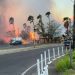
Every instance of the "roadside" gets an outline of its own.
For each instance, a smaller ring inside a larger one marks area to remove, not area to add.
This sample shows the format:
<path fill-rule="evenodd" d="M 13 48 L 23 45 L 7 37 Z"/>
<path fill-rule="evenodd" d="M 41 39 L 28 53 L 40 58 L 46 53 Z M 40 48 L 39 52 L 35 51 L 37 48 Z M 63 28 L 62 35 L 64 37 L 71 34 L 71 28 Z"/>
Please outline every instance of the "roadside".
<path fill-rule="evenodd" d="M 19 52 L 24 51 L 34 50 L 34 49 L 43 48 L 49 47 L 60 46 L 64 44 L 44 44 L 42 45 L 36 45 L 35 48 L 33 47 L 35 46 L 31 46 L 27 47 L 29 46 L 25 47 L 26 46 L 22 47 L 19 47 L 19 49 L 17 45 L 15 48 L 11 47 L 2 49 L 0 49 L 0 55 L 2 55 L 6 54 Z M 13 48 L 13 49 L 12 50 L 12 48 Z"/>
<path fill-rule="evenodd" d="M 60 74 L 56 71 L 55 66 L 55 61 L 57 60 L 53 61 L 51 64 L 50 63 L 48 68 L 49 74 L 50 75 L 58 75 Z"/>
<path fill-rule="evenodd" d="M 69 54 L 66 55 L 54 61 L 50 64 L 49 65 L 48 67 L 49 75 L 75 75 L 75 51 L 73 51 L 72 56 L 72 65 L 70 64 L 69 55 Z"/>

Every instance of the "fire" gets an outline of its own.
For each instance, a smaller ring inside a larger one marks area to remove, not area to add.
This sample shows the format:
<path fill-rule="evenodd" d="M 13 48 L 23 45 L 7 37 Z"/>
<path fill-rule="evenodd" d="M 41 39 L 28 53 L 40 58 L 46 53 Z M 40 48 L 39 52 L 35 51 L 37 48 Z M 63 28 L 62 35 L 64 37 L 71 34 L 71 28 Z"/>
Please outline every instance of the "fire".
<path fill-rule="evenodd" d="M 39 40 L 39 34 L 38 36 L 37 32 L 33 33 L 35 32 L 30 32 L 29 35 L 31 40 Z"/>
<path fill-rule="evenodd" d="M 22 45 L 24 45 L 28 44 L 28 41 L 23 39 L 22 41 Z"/>
<path fill-rule="evenodd" d="M 36 31 L 35 33 L 33 32 L 29 32 L 29 38 L 25 40 L 26 39 L 22 39 L 22 44 L 25 45 L 30 43 L 34 41 L 32 40 L 37 40 L 35 41 L 39 40 L 39 36 Z"/>
<path fill-rule="evenodd" d="M 17 27 L 15 27 L 15 36 L 18 37 L 19 37 L 20 31 L 19 33 L 19 28 Z"/>

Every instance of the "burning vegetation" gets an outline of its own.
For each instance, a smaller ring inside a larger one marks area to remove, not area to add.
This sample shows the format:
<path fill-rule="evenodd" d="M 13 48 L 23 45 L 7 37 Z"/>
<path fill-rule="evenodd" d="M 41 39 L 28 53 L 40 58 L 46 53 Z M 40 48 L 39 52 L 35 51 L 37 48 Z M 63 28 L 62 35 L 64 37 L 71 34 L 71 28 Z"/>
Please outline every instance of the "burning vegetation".
<path fill-rule="evenodd" d="M 37 41 L 40 39 L 41 36 L 44 40 L 44 38 L 48 40 L 48 43 L 50 38 L 53 42 L 54 38 L 54 36 L 59 34 L 60 33 L 55 31 L 58 30 L 58 29 L 60 25 L 59 23 L 58 25 L 56 21 L 51 22 L 50 19 L 50 12 L 48 12 L 45 14 L 49 20 L 49 24 L 48 22 L 46 28 L 43 22 L 43 18 L 42 15 L 39 14 L 37 17 L 37 21 L 38 21 L 36 25 L 34 21 L 34 16 L 29 16 L 27 20 L 28 21 L 33 24 L 33 32 L 31 31 L 31 27 L 29 26 L 25 23 L 23 25 L 23 29 L 20 31 L 18 26 L 16 25 L 15 25 L 14 21 L 14 17 L 10 17 L 8 23 L 9 21 L 9 25 L 7 22 L 6 24 L 5 17 L 2 19 L 2 22 L 0 18 L 0 21 L 1 27 L 3 24 L 4 21 L 5 28 L 3 28 L 2 27 L 1 32 L 3 32 L 2 29 L 4 29 L 5 34 L 2 33 L 0 37 L 0 39 L 2 39 L 7 43 L 9 43 L 12 38 L 17 38 L 21 37 L 22 39 L 22 44 L 27 44 L 34 41 L 34 40 Z M 6 31 L 7 25 L 8 26 L 7 33 Z M 0 17 L 1 18 L 1 15 Z"/>
<path fill-rule="evenodd" d="M 39 34 L 38 36 L 37 32 L 31 32 L 31 27 L 26 25 L 26 23 L 24 23 L 23 26 L 24 29 L 22 30 L 20 35 L 22 38 L 22 44 L 27 44 L 34 41 L 35 40 L 39 40 Z"/>

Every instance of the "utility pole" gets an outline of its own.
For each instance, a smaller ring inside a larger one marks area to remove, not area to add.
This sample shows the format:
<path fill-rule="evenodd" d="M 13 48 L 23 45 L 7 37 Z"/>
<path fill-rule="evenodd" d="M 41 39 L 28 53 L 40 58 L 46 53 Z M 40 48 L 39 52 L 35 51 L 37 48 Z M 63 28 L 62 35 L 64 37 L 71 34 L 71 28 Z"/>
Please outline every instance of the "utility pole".
<path fill-rule="evenodd" d="M 75 47 L 75 0 L 74 0 L 74 4 L 73 9 L 74 9 L 73 14 L 74 14 L 73 19 L 73 50 Z"/>

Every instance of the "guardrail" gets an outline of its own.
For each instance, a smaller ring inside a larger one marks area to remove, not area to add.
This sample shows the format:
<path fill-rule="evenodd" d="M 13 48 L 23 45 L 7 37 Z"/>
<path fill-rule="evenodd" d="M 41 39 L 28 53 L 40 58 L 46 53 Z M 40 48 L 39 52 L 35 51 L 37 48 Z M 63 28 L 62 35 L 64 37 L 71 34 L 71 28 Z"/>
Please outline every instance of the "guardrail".
<path fill-rule="evenodd" d="M 61 58 L 59 57 L 64 56 L 67 51 L 68 50 L 63 48 L 65 47 L 61 46 L 61 49 L 60 47 L 56 47 L 51 49 L 45 50 L 41 55 L 40 53 L 40 57 L 41 58 L 37 59 L 37 63 L 36 63 L 29 68 L 20 75 L 30 75 L 28 74 L 30 70 L 34 68 L 36 66 L 37 69 L 36 72 L 37 70 L 36 74 L 30 74 L 33 75 L 49 75 L 48 72 L 48 65 L 52 63 L 52 62 L 58 58 Z"/>
<path fill-rule="evenodd" d="M 41 60 L 39 59 L 37 59 L 37 71 L 38 75 L 49 75 L 48 72 L 48 64 L 52 63 L 52 62 L 58 58 L 59 58 L 64 55 L 66 51 L 65 52 L 63 46 L 61 52 L 61 53 L 60 55 L 60 50 L 58 46 L 58 50 L 56 51 L 58 51 L 56 56 L 55 49 L 54 47 L 53 50 L 53 58 L 51 57 L 50 53 L 50 49 L 47 50 L 49 51 L 44 51 L 43 55 L 42 53 L 41 56 Z M 48 57 L 47 59 L 47 55 L 48 53 Z M 52 60 L 50 59 L 52 58 Z"/>

